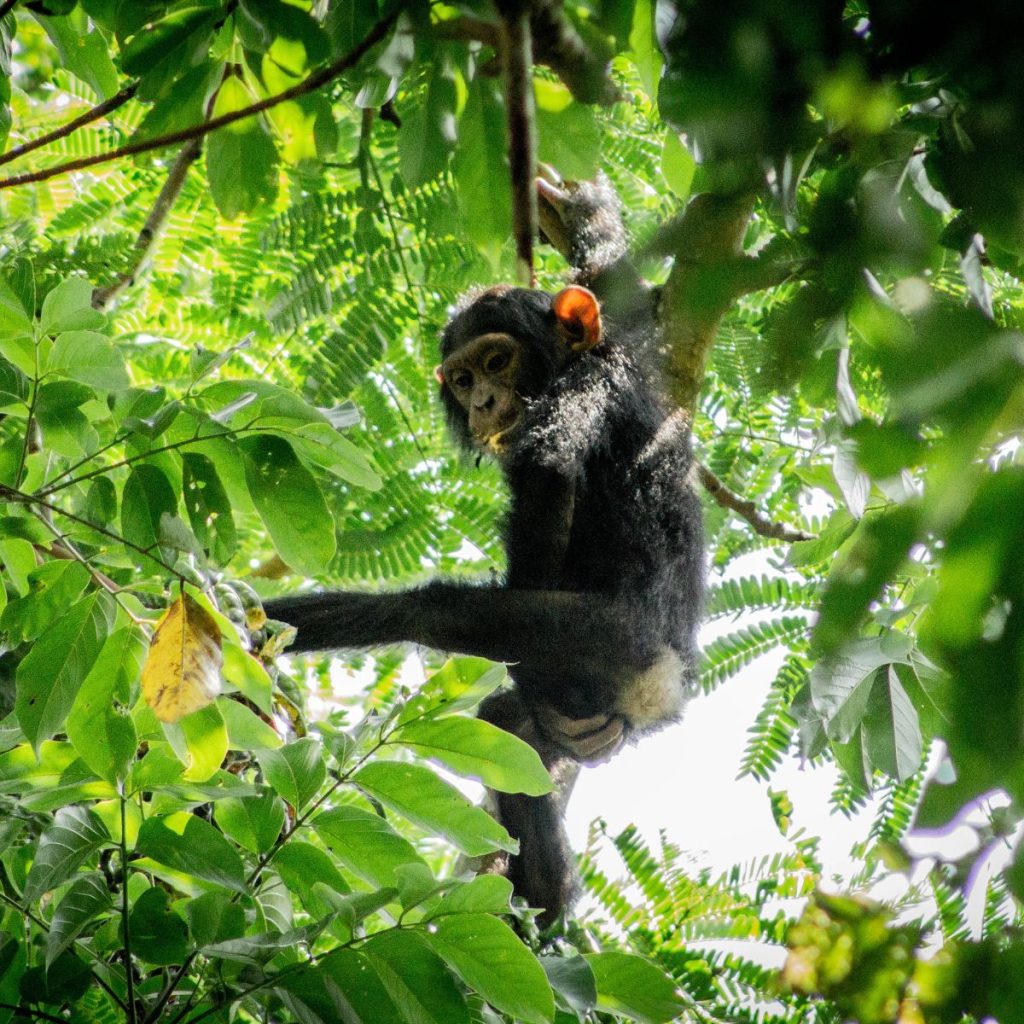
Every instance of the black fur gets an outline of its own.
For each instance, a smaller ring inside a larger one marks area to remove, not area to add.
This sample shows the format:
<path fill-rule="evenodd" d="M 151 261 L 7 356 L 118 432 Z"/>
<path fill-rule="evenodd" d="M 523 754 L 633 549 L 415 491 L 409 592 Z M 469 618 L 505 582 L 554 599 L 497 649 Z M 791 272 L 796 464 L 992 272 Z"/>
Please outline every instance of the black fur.
<path fill-rule="evenodd" d="M 481 716 L 531 742 L 554 773 L 562 770 L 567 753 L 542 734 L 532 711 L 543 703 L 574 719 L 621 715 L 629 732 L 643 732 L 677 716 L 692 679 L 704 572 L 700 504 L 688 480 L 691 458 L 687 422 L 664 401 L 656 378 L 644 364 L 657 339 L 647 294 L 634 294 L 632 304 L 614 303 L 619 318 L 605 314 L 603 342 L 586 354 L 571 354 L 558 332 L 549 293 L 504 287 L 474 297 L 456 311 L 441 340 L 443 358 L 484 333 L 512 335 L 522 346 L 516 389 L 524 403 L 523 417 L 500 456 L 511 498 L 505 531 L 508 573 L 502 586 L 436 580 L 419 589 L 377 594 L 342 592 L 305 594 L 268 602 L 267 615 L 298 626 L 295 651 L 408 642 L 508 662 L 516 690 L 494 695 L 481 707 Z M 554 917 L 571 899 L 573 873 L 557 794 L 542 798 L 500 794 L 497 814 L 522 845 L 508 872 L 519 894 Z M 455 438 L 471 448 L 466 413 L 445 384 L 441 393 Z M 652 668 L 669 665 L 667 690 L 647 694 Z M 589 284 L 617 278 L 592 262 L 584 265 Z"/>

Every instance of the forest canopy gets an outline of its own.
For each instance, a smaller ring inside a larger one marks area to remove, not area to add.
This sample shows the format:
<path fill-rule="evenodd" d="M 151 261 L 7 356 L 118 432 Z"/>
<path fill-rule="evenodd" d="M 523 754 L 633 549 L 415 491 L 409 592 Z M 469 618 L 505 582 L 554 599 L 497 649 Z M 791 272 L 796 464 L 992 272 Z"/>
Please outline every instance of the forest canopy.
<path fill-rule="evenodd" d="M 917 0 L 473 0 L 455 5 L 408 0 L 1 0 L 0 30 L 0 1021 L 468 1024 L 472 1022 L 893 1022 L 1024 1021 L 1024 451 L 1024 6 L 1004 0 L 941 9 Z M 585 895 L 579 916 L 544 934 L 501 876 L 472 873 L 466 861 L 515 848 L 510 835 L 467 795 L 466 779 L 503 792 L 548 793 L 552 783 L 531 748 L 471 714 L 507 677 L 501 665 L 419 651 L 426 681 L 410 688 L 408 649 L 306 661 L 284 657 L 288 634 L 267 629 L 260 600 L 314 584 L 386 588 L 444 573 L 483 580 L 502 569 L 500 474 L 454 454 L 436 398 L 437 339 L 451 307 L 468 289 L 515 280 L 555 291 L 569 276 L 556 233 L 537 234 L 536 163 L 569 181 L 605 175 L 622 199 L 636 265 L 659 293 L 666 389 L 691 419 L 710 564 L 706 618 L 725 624 L 703 651 L 699 687 L 708 694 L 772 651 L 781 664 L 760 707 L 738 690 L 734 707 L 751 725 L 739 774 L 759 779 L 784 834 L 801 815 L 772 778 L 785 761 L 838 768 L 834 813 L 876 808 L 843 891 L 823 876 L 814 837 L 795 830 L 789 851 L 715 876 L 670 842 L 595 827 L 579 864 Z M 908 832 L 967 829 L 971 852 L 956 860 L 910 855 Z"/>

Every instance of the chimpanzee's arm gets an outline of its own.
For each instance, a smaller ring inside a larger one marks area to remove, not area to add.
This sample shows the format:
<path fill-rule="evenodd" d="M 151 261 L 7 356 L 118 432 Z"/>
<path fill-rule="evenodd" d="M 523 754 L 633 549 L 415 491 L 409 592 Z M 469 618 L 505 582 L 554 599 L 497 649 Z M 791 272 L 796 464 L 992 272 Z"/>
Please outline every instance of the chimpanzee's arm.
<path fill-rule="evenodd" d="M 507 476 L 512 497 L 512 504 L 506 528 L 507 584 L 510 588 L 539 590 L 560 588 L 563 582 L 565 559 L 571 533 L 576 494 L 576 477 L 531 465 L 508 467 Z"/>

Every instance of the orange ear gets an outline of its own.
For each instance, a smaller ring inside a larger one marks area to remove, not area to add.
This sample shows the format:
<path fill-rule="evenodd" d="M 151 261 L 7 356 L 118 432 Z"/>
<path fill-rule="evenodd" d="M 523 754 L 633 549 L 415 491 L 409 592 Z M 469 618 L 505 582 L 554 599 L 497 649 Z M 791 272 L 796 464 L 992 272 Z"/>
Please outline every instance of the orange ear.
<path fill-rule="evenodd" d="M 438 383 L 443 386 L 445 384 L 445 380 L 441 364 L 434 368 L 434 375 Z"/>
<path fill-rule="evenodd" d="M 587 289 L 579 286 L 570 286 L 559 292 L 553 299 L 553 310 L 571 350 L 578 352 L 587 351 L 601 342 L 602 332 L 599 303 L 594 294 Z"/>

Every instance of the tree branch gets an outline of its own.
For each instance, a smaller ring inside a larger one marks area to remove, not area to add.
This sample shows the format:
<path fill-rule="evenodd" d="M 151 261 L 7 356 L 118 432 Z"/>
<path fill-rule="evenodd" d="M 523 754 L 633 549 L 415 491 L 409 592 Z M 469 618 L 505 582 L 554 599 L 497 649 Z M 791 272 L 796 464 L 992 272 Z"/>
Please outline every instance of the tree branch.
<path fill-rule="evenodd" d="M 70 172 L 85 169 L 125 157 L 155 150 L 201 138 L 213 131 L 310 93 L 329 83 L 351 68 L 378 42 L 384 38 L 401 13 L 401 6 L 396 6 L 395 10 L 378 21 L 363 40 L 347 54 L 323 69 L 312 74 L 295 86 L 236 111 L 232 111 L 202 123 L 180 131 L 129 144 L 102 154 L 77 159 L 42 170 L 0 179 L 0 190 L 42 181 Z"/>
<path fill-rule="evenodd" d="M 532 48 L 529 5 L 521 0 L 499 0 L 497 6 L 503 17 L 502 55 L 504 69 L 514 236 L 517 260 L 517 275 L 521 284 L 528 287 L 534 287 L 533 246 L 537 231 L 536 152 L 533 111 L 532 68 Z"/>
<path fill-rule="evenodd" d="M 712 498 L 721 506 L 734 512 L 749 523 L 757 534 L 770 538 L 791 542 L 812 540 L 815 536 L 783 524 L 774 522 L 758 510 L 754 502 L 743 498 L 731 489 L 709 469 L 701 463 L 695 463 L 696 473 L 702 485 Z"/>
<path fill-rule="evenodd" d="M 675 261 L 663 290 L 660 311 L 666 350 L 665 376 L 672 395 L 681 408 L 693 415 L 703 381 L 707 359 L 714 342 L 719 321 L 736 297 L 731 267 L 739 257 L 742 241 L 753 207 L 753 197 L 724 197 L 705 193 L 694 198 L 673 230 Z"/>
<path fill-rule="evenodd" d="M 68 136 L 78 129 L 100 118 L 122 106 L 135 95 L 139 83 L 133 82 L 108 99 L 96 105 L 60 127 L 16 147 L 0 156 L 0 166 L 14 161 L 24 155 L 57 140 Z"/>
<path fill-rule="evenodd" d="M 187 141 L 180 151 L 134 244 L 131 264 L 111 284 L 94 290 L 92 297 L 92 307 L 103 310 L 123 291 L 133 283 L 151 254 L 173 206 L 179 196 L 187 178 L 188 169 L 201 153 L 201 142 L 198 138 Z"/>

